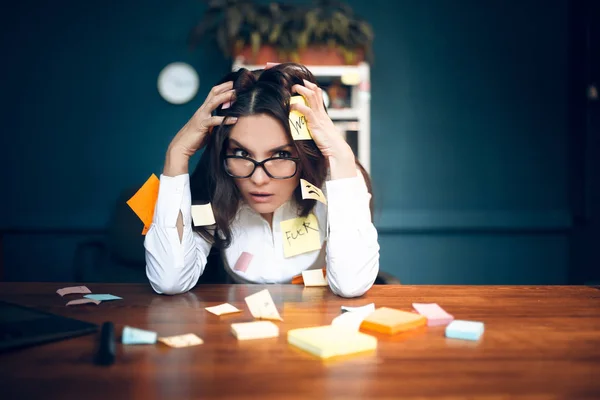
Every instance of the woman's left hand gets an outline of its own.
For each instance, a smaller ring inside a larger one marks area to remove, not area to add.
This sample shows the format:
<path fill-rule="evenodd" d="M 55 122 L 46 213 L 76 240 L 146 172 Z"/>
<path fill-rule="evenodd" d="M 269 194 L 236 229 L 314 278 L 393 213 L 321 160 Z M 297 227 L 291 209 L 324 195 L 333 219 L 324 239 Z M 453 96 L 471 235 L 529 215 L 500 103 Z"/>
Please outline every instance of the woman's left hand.
<path fill-rule="evenodd" d="M 326 111 L 324 105 L 322 89 L 315 84 L 304 79 L 304 86 L 300 85 L 293 85 L 292 91 L 301 95 L 306 99 L 308 106 L 299 103 L 291 104 L 290 109 L 297 111 L 305 116 L 310 133 L 315 143 L 323 155 L 329 160 L 333 159 L 339 161 L 351 159 L 354 169 L 354 155 L 350 147 L 341 135 Z"/>

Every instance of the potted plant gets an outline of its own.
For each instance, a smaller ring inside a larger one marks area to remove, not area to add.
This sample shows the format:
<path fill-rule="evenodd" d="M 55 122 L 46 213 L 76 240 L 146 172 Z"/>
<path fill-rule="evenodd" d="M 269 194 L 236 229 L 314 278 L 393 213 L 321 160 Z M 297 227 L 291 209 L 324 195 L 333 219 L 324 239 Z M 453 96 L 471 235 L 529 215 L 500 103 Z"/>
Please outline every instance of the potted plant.
<path fill-rule="evenodd" d="M 309 65 L 340 64 L 355 64 L 363 60 L 373 62 L 372 43 L 374 37 L 371 25 L 356 16 L 351 7 L 342 1 L 318 0 L 310 6 L 287 5 L 283 3 L 273 2 L 267 5 L 257 4 L 250 0 L 210 0 L 208 9 L 200 22 L 191 33 L 190 39 L 193 46 L 208 38 L 215 39 L 224 56 L 230 59 L 243 57 L 246 64 L 263 64 L 268 61 L 278 62 L 295 61 Z"/>

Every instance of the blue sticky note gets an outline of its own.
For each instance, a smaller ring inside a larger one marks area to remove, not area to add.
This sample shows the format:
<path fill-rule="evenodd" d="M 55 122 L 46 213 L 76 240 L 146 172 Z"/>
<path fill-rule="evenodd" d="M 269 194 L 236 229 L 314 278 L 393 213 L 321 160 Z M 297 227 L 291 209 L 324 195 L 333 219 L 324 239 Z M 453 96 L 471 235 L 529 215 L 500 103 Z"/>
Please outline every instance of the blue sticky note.
<path fill-rule="evenodd" d="M 453 320 L 446 328 L 445 333 L 446 337 L 451 338 L 457 339 L 472 340 L 478 340 L 484 332 L 484 323 L 480 322 L 459 320 Z"/>
<path fill-rule="evenodd" d="M 83 296 L 86 298 L 101 301 L 118 300 L 123 298 L 116 296 L 109 294 L 90 294 Z"/>
<path fill-rule="evenodd" d="M 157 341 L 157 334 L 156 332 L 139 329 L 127 326 L 125 326 L 122 333 L 122 344 L 155 344 Z"/>

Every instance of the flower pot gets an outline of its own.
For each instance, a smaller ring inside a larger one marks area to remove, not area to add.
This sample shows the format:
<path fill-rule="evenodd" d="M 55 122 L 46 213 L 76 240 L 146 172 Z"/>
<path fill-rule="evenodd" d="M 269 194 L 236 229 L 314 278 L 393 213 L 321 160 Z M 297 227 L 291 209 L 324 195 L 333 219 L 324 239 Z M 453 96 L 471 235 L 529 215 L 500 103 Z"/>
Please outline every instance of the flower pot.
<path fill-rule="evenodd" d="M 353 56 L 351 60 L 347 60 L 343 51 L 337 48 L 333 48 L 326 46 L 311 46 L 298 52 L 299 62 L 305 65 L 355 65 L 364 60 L 365 56 L 364 50 L 362 49 L 353 50 Z"/>
<path fill-rule="evenodd" d="M 278 51 L 272 46 L 268 45 L 262 45 L 256 55 L 253 54 L 251 46 L 246 46 L 241 49 L 233 58 L 242 57 L 245 64 L 250 65 L 264 65 L 268 62 L 280 62 Z"/>

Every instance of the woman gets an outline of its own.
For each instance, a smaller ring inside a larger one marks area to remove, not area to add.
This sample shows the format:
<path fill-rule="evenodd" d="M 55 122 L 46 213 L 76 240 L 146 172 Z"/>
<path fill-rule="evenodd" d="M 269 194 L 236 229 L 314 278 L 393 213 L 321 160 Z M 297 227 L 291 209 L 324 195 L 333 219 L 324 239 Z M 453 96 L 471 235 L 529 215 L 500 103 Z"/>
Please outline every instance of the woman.
<path fill-rule="evenodd" d="M 333 292 L 344 297 L 361 296 L 373 285 L 379 269 L 379 249 L 376 230 L 371 221 L 369 179 L 347 143 L 337 131 L 324 107 L 322 93 L 313 76 L 303 65 L 287 63 L 254 72 L 243 69 L 229 74 L 211 90 L 204 103 L 174 138 L 168 148 L 153 221 L 145 239 L 147 275 L 156 293 L 177 294 L 192 289 L 204 271 L 211 246 L 219 247 L 227 273 L 238 283 L 289 283 L 293 277 L 306 270 L 326 267 L 327 281 Z M 313 140 L 293 140 L 288 120 L 291 109 L 304 115 Z M 216 224 L 211 226 L 192 226 L 191 205 L 211 203 Z M 328 205 L 301 196 L 300 178 L 323 190 Z M 189 159 L 203 147 L 204 151 L 191 179 L 188 172 Z M 290 96 L 302 95 L 308 104 L 290 104 Z M 291 240 L 304 240 L 310 236 L 313 246 L 298 245 Z M 289 221 L 305 221 L 289 231 Z M 312 220 L 295 219 L 313 215 Z"/>

